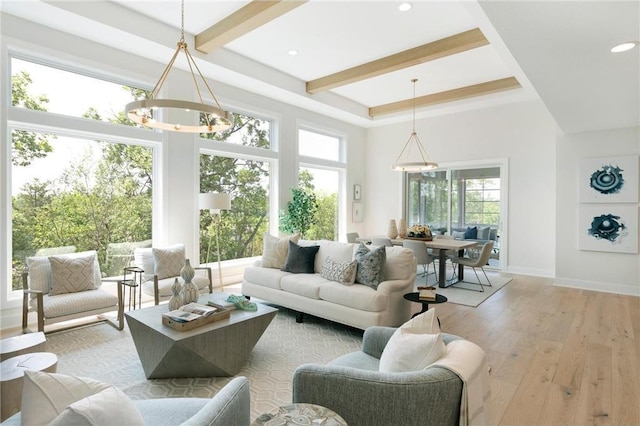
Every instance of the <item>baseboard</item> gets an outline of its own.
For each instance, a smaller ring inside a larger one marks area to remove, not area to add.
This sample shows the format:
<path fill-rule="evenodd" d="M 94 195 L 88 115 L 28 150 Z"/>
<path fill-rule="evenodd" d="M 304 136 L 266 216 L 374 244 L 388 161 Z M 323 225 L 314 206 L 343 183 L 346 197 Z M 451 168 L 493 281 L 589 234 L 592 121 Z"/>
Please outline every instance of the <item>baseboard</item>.
<path fill-rule="evenodd" d="M 632 286 L 602 282 L 583 280 L 561 278 L 557 278 L 553 281 L 555 286 L 579 289 L 617 294 L 635 296 L 640 296 L 640 286 Z"/>
<path fill-rule="evenodd" d="M 552 270 L 548 270 L 531 268 L 526 268 L 509 266 L 504 272 L 514 274 L 531 276 L 547 278 L 554 278 L 556 273 Z"/>

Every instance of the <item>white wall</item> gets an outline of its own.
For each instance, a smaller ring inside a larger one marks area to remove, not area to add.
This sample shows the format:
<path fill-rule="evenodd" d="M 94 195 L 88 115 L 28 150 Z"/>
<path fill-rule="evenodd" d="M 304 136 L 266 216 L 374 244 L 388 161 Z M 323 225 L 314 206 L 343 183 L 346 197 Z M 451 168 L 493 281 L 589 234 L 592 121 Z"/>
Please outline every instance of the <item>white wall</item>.
<path fill-rule="evenodd" d="M 544 276 L 554 276 L 555 264 L 555 145 L 557 129 L 556 124 L 540 101 L 532 101 L 517 104 L 417 120 L 416 130 L 432 160 L 441 164 L 477 160 L 509 158 L 508 194 L 509 223 L 505 224 L 508 237 L 508 247 L 506 271 L 510 272 Z M 385 234 L 389 220 L 400 218 L 402 213 L 402 173 L 392 171 L 391 166 L 412 131 L 409 123 L 403 123 L 368 130 L 367 145 L 367 179 L 363 189 L 366 195 L 366 233 L 371 234 Z"/>
<path fill-rule="evenodd" d="M 557 144 L 557 194 L 556 283 L 560 285 L 626 294 L 640 295 L 640 254 L 611 253 L 578 250 L 578 236 L 577 219 L 579 201 L 578 194 L 579 163 L 581 158 L 611 156 L 640 155 L 640 127 L 615 130 L 583 133 L 561 136 Z"/>

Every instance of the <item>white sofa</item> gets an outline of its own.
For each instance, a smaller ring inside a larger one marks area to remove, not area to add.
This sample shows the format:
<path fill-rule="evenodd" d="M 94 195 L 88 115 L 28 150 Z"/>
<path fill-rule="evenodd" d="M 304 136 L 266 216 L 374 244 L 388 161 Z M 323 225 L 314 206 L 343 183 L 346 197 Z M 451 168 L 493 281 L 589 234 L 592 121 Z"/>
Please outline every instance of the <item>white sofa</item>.
<path fill-rule="evenodd" d="M 339 262 L 352 260 L 359 244 L 322 240 L 318 241 L 300 241 L 301 246 L 316 245 L 320 247 L 315 257 L 313 274 L 303 273 L 289 273 L 276 268 L 265 268 L 258 262 L 253 266 L 245 269 L 242 287 L 242 294 L 276 304 L 299 312 L 298 322 L 302 322 L 302 314 L 305 313 L 365 330 L 368 326 L 399 326 L 410 318 L 411 303 L 403 298 L 404 294 L 413 291 L 417 265 L 412 251 L 398 246 L 386 247 L 385 277 L 376 289 L 360 284 L 347 285 L 325 279 L 321 275 L 322 267 L 327 257 Z"/>

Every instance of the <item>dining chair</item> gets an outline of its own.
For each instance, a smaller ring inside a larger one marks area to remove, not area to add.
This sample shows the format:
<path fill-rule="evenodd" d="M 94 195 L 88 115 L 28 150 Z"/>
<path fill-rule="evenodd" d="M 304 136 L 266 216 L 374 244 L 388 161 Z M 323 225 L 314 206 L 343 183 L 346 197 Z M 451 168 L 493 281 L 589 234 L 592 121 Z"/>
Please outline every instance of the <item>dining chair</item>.
<path fill-rule="evenodd" d="M 385 246 L 392 247 L 393 245 L 391 241 L 391 239 L 384 237 L 372 237 L 371 240 L 371 245 L 376 246 Z"/>
<path fill-rule="evenodd" d="M 415 240 L 403 240 L 403 247 L 407 248 L 412 250 L 417 261 L 417 265 L 422 265 L 423 269 L 423 273 L 419 275 L 426 277 L 425 285 L 428 283 L 429 265 L 433 265 L 433 272 L 430 272 L 435 275 L 437 283 L 438 279 L 434 259 L 429 255 L 428 250 L 424 242 Z"/>
<path fill-rule="evenodd" d="M 484 292 L 484 286 L 492 286 L 484 268 L 487 264 L 492 251 L 494 242 L 489 240 L 482 248 L 479 257 L 477 258 L 459 257 L 454 260 L 457 264 L 471 267 L 476 275 L 477 282 L 467 281 L 460 281 L 450 286 L 455 287 L 459 283 L 463 282 L 471 284 L 475 284 L 480 286 L 479 290 L 463 287 L 457 287 L 463 289 Z M 482 283 L 477 272 L 477 268 L 480 268 L 485 277 L 487 284 Z"/>

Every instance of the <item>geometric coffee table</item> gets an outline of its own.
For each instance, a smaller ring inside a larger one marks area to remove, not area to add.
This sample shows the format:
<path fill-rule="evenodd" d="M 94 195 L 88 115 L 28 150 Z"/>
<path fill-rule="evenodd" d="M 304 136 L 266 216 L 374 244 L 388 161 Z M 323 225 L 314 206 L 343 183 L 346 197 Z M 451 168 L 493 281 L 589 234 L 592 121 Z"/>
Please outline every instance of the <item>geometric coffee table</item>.
<path fill-rule="evenodd" d="M 252 350 L 278 311 L 273 307 L 257 304 L 258 310 L 254 312 L 239 310 L 232 310 L 229 318 L 203 325 L 187 331 L 180 331 L 162 324 L 162 314 L 169 311 L 167 303 L 125 313 L 126 320 L 147 378 L 213 377 L 220 376 L 233 376 L 240 370 Z M 199 303 L 206 304 L 209 298 L 205 294 L 199 298 Z"/>

